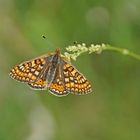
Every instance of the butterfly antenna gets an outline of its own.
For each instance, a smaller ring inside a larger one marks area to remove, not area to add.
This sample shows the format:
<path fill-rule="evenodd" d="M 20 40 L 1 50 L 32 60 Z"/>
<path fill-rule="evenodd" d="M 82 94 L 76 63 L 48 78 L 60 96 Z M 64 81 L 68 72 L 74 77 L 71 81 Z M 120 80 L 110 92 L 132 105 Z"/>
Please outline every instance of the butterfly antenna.
<path fill-rule="evenodd" d="M 46 42 L 50 45 L 48 46 L 51 46 L 53 47 L 52 43 L 50 43 L 47 39 L 45 35 L 42 35 L 42 38 L 46 40 L 48 41 Z M 61 54 L 60 49 L 61 48 L 57 48 L 55 52 L 58 56 L 59 55 Z"/>
<path fill-rule="evenodd" d="M 53 47 L 55 46 L 49 41 L 45 35 L 42 35 L 42 38 L 47 42 L 48 46 Z"/>
<path fill-rule="evenodd" d="M 73 44 L 76 45 L 79 43 L 76 41 L 74 41 Z"/>
<path fill-rule="evenodd" d="M 46 36 L 42 35 L 43 38 L 46 39 Z"/>

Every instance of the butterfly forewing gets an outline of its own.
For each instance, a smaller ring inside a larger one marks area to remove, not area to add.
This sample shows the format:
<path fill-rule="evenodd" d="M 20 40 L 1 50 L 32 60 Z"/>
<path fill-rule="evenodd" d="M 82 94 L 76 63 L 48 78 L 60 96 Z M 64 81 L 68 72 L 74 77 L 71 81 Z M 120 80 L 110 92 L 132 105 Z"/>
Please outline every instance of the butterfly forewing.
<path fill-rule="evenodd" d="M 44 57 L 37 58 L 30 61 L 27 61 L 21 64 L 14 67 L 10 72 L 10 76 L 15 79 L 19 81 L 29 83 L 29 84 L 35 82 L 33 81 L 37 81 L 39 75 L 42 71 L 45 64 L 46 66 L 47 58 L 48 57 L 42 56 Z M 41 84 L 41 80 L 39 81 L 38 79 L 38 83 L 40 83 L 40 85 L 44 83 L 42 82 Z"/>
<path fill-rule="evenodd" d="M 91 85 L 89 81 L 73 66 L 70 64 L 66 62 L 63 67 L 64 71 L 64 78 L 66 89 L 68 92 L 79 95 L 82 94 L 86 94 L 92 92 Z"/>
<path fill-rule="evenodd" d="M 35 89 L 40 89 L 44 90 L 47 89 L 48 84 L 47 77 L 49 73 L 49 69 L 51 68 L 51 62 L 49 62 L 49 58 L 50 59 L 53 57 L 51 56 L 46 59 L 46 63 L 44 65 L 42 69 L 39 73 L 36 79 L 36 80 L 33 81 L 27 84 L 32 88 Z"/>

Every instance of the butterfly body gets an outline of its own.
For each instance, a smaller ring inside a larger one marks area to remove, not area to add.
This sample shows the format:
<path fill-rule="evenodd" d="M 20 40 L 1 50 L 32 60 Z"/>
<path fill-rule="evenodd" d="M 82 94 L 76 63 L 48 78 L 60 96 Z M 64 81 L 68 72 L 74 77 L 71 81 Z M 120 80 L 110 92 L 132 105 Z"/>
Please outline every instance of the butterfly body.
<path fill-rule="evenodd" d="M 60 52 L 61 51 L 57 49 L 56 52 L 47 56 L 45 56 L 39 57 L 29 61 L 27 61 L 16 66 L 10 71 L 10 76 L 15 79 L 19 81 L 27 83 L 31 88 L 40 90 L 44 90 L 48 89 L 49 91 L 55 95 L 59 96 L 63 96 L 68 94 L 71 93 L 79 95 L 84 94 L 90 93 L 92 91 L 90 83 L 79 71 L 66 60 L 61 56 Z"/>

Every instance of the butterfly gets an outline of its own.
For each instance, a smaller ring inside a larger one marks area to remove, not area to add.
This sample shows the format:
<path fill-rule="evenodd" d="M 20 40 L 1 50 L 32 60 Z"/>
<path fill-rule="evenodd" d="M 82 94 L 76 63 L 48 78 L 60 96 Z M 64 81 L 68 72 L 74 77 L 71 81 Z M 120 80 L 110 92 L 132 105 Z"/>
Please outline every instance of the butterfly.
<path fill-rule="evenodd" d="M 24 62 L 12 68 L 9 75 L 14 79 L 18 80 L 19 81 L 24 82 L 29 86 L 34 89 L 40 90 L 44 90 L 48 89 L 51 93 L 57 96 L 62 96 L 67 95 L 70 93 L 78 95 L 85 94 L 92 92 L 91 84 L 90 83 L 85 77 L 85 76 L 78 71 L 65 57 L 61 55 L 60 50 L 61 49 L 57 49 L 55 52 L 48 55 L 41 56 L 37 58 L 33 59 L 29 61 Z"/>

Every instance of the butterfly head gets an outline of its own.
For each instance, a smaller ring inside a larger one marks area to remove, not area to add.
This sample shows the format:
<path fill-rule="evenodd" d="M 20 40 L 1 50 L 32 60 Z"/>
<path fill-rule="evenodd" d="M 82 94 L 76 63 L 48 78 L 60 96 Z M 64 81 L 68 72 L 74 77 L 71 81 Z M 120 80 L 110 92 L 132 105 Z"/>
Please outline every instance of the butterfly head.
<path fill-rule="evenodd" d="M 60 48 L 57 48 L 55 52 L 56 54 L 56 55 L 60 56 L 61 53 Z"/>

